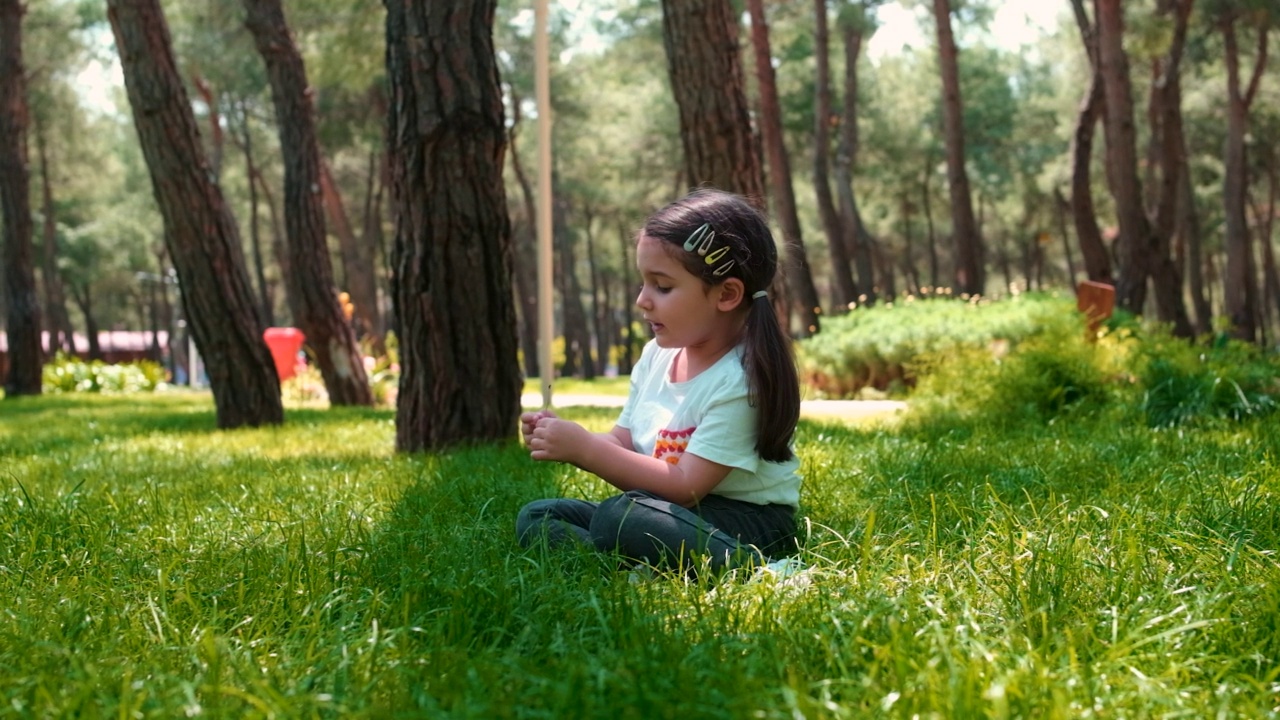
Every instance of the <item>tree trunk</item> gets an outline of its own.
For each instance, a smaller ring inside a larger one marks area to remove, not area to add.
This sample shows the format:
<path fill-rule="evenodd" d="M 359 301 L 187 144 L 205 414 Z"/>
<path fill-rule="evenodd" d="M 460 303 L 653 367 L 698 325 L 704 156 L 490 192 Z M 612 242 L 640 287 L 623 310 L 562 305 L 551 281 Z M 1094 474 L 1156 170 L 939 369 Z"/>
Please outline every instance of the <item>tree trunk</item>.
<path fill-rule="evenodd" d="M 1105 100 L 1098 52 L 1096 27 L 1089 19 L 1083 5 L 1084 0 L 1071 0 L 1077 24 L 1091 67 L 1091 75 L 1087 91 L 1080 105 L 1071 141 L 1071 206 L 1073 222 L 1088 281 L 1115 284 L 1110 256 L 1099 227 L 1091 190 L 1091 176 L 1095 130 L 1103 111 Z"/>
<path fill-rule="evenodd" d="M 1099 67 L 1104 86 L 1108 176 L 1119 225 L 1119 237 L 1117 241 L 1118 275 L 1116 286 L 1116 304 L 1134 314 L 1142 314 L 1146 297 L 1147 281 L 1151 271 L 1150 241 L 1152 232 L 1143 203 L 1144 196 L 1137 170 L 1136 132 L 1128 58 L 1123 47 L 1124 22 L 1120 0 L 1096 0 L 1099 53 Z"/>
<path fill-rule="evenodd" d="M 587 258 L 591 282 L 590 290 L 592 305 L 592 327 L 595 339 L 595 372 L 597 376 L 605 374 L 608 365 L 613 339 L 609 320 L 610 314 L 608 281 L 596 255 L 594 237 L 594 215 L 589 209 L 584 213 L 583 230 L 586 244 Z"/>
<path fill-rule="evenodd" d="M 1204 255 L 1202 247 L 1201 227 L 1191 180 L 1189 173 L 1184 173 L 1179 180 L 1176 233 L 1185 247 L 1186 256 L 1184 264 L 1193 308 L 1195 314 L 1196 330 L 1197 334 L 1206 334 L 1212 331 L 1213 315 L 1206 287 L 1204 268 Z M 1186 142 L 1184 136 L 1182 154 L 1186 156 Z"/>
<path fill-rule="evenodd" d="M 1265 24 L 1259 28 L 1259 45 L 1253 77 L 1246 89 L 1242 87 L 1235 23 L 1237 19 L 1230 11 L 1221 21 L 1221 30 L 1224 36 L 1227 72 L 1227 131 L 1224 146 L 1224 181 L 1223 192 L 1227 261 L 1224 282 L 1226 311 L 1232 326 L 1231 334 L 1238 339 L 1253 341 L 1257 339 L 1257 290 L 1252 249 L 1245 213 L 1247 184 L 1246 136 L 1248 132 L 1249 109 L 1256 94 L 1263 69 L 1266 65 L 1268 28 Z"/>
<path fill-rule="evenodd" d="M 274 314 L 269 289 L 267 284 L 261 242 L 258 193 L 258 178 L 260 174 L 256 164 L 252 148 L 252 139 L 249 114 L 247 105 L 242 99 L 239 105 L 242 126 L 242 140 L 240 144 L 246 166 L 246 171 L 249 182 L 250 218 L 249 222 L 251 245 L 256 280 L 258 285 L 260 308 L 260 318 L 265 326 L 275 326 Z"/>
<path fill-rule="evenodd" d="M 1277 157 L 1273 156 L 1268 164 L 1267 170 L 1268 178 L 1268 203 L 1265 210 L 1260 209 L 1254 213 L 1259 218 L 1260 238 L 1263 256 L 1264 290 L 1262 304 L 1269 302 L 1274 304 L 1278 320 L 1280 320 L 1280 274 L 1275 257 L 1273 236 L 1278 209 L 1277 204 L 1280 197 L 1280 180 L 1277 176 L 1279 171 L 1276 165 Z"/>
<path fill-rule="evenodd" d="M 582 301 L 582 289 L 577 270 L 576 247 L 576 237 L 568 222 L 569 209 L 566 194 L 557 190 L 553 194 L 555 198 L 553 213 L 553 235 L 559 270 L 558 275 L 561 297 L 565 361 L 562 371 L 564 376 L 580 376 L 586 379 L 594 378 L 594 365 L 591 358 L 590 334 L 587 323 L 587 316 Z M 558 174 L 552 186 L 558 188 Z"/>
<path fill-rule="evenodd" d="M 931 286 L 935 293 L 940 288 L 941 280 L 941 274 L 938 254 L 936 229 L 933 217 L 932 206 L 931 179 L 933 159 L 927 155 L 921 183 L 922 206 L 926 224 L 926 234 L 930 273 L 930 280 Z"/>
<path fill-rule="evenodd" d="M 337 299 L 325 234 L 322 169 L 317 141 L 314 114 L 303 60 L 287 27 L 280 0 L 245 0 L 246 22 L 265 64 L 271 87 L 285 169 L 285 220 L 292 270 L 286 281 L 287 295 L 294 316 L 316 358 L 332 405 L 373 405 L 373 397 L 354 332 Z"/>
<path fill-rule="evenodd" d="M 739 52 L 738 23 L 730 0 L 663 0 L 663 35 L 672 87 L 679 111 L 686 183 L 692 186 L 708 185 L 742 195 L 763 207 L 764 196 L 762 172 L 752 131 Z"/>
<path fill-rule="evenodd" d="M 1180 71 L 1189 17 L 1194 0 L 1173 0 L 1169 3 L 1162 3 L 1161 12 L 1174 11 L 1174 33 L 1168 51 L 1153 64 L 1153 77 L 1150 91 L 1148 116 L 1151 129 L 1148 170 L 1152 178 L 1148 212 L 1151 228 L 1151 235 L 1148 246 L 1152 271 L 1151 276 L 1159 320 L 1170 325 L 1175 336 L 1191 338 L 1194 334 L 1183 296 L 1182 276 L 1172 252 L 1172 241 L 1177 222 L 1178 192 L 1181 176 L 1187 172 L 1187 162 L 1182 150 L 1185 146 L 1181 107 L 1181 80 Z"/>
<path fill-rule="evenodd" d="M 318 178 L 325 210 L 332 230 L 338 239 L 343 270 L 343 280 L 352 300 L 354 311 L 353 321 L 358 336 L 372 336 L 376 344 L 381 345 L 383 341 L 383 331 L 378 305 L 374 271 L 373 248 L 356 237 L 345 209 L 345 205 L 329 164 L 321 157 Z M 288 223 L 288 215 L 286 206 L 286 226 Z"/>
<path fill-rule="evenodd" d="M 623 317 L 624 327 L 623 340 L 625 344 L 620 358 L 619 373 L 623 375 L 630 375 L 634 364 L 635 334 L 633 322 L 634 317 L 633 313 L 634 303 L 630 297 L 624 297 L 624 312 Z M 624 288 L 629 290 L 634 288 L 631 272 L 633 266 L 630 256 L 631 248 L 634 240 L 632 232 L 625 225 L 620 223 L 618 228 L 622 263 L 621 280 Z"/>
<path fill-rule="evenodd" d="M 838 313 L 846 312 L 852 304 L 858 301 L 859 288 L 855 285 L 851 271 L 843 229 L 829 183 L 830 173 L 828 162 L 830 147 L 830 128 L 835 118 L 832 108 L 830 85 L 828 11 L 826 0 L 814 0 L 815 22 L 815 59 L 816 67 L 814 148 L 813 155 L 813 178 L 820 219 L 827 239 L 831 265 L 832 279 L 833 310 Z"/>
<path fill-rule="evenodd" d="M 210 181 L 210 168 L 202 150 L 195 121 L 173 57 L 169 33 L 158 0 L 108 0 L 108 14 L 119 51 L 135 123 L 165 227 L 165 239 L 180 282 L 186 317 L 206 366 L 216 406 L 218 427 L 227 428 L 281 423 L 283 417 L 278 378 L 258 320 L 237 226 L 217 185 Z"/>
<path fill-rule="evenodd" d="M 947 156 L 948 180 L 952 214 L 953 238 L 955 250 L 955 291 L 960 294 L 982 294 L 984 286 L 981 240 L 975 219 L 969 182 L 965 165 L 966 159 L 961 92 L 959 77 L 958 51 L 952 34 L 950 0 L 933 0 L 934 12 L 938 39 L 943 99 L 944 133 Z"/>
<path fill-rule="evenodd" d="M 57 261 L 59 256 L 56 227 L 56 209 L 53 198 L 51 172 L 43 127 L 37 118 L 35 125 L 35 134 L 37 150 L 41 165 L 43 258 L 42 269 L 45 302 L 44 311 L 48 335 L 47 356 L 51 358 L 61 350 L 74 351 L 74 331 L 67 309 L 61 274 Z"/>
<path fill-rule="evenodd" d="M 1076 269 L 1066 217 L 1071 209 L 1071 204 L 1063 195 L 1060 189 L 1054 188 L 1054 194 L 1056 205 L 1056 215 L 1058 223 L 1058 230 L 1062 240 L 1064 253 L 1067 264 L 1067 286 L 1074 289 L 1076 285 Z"/>
<path fill-rule="evenodd" d="M 399 323 L 402 373 L 397 403 L 396 446 L 400 452 L 432 450 L 472 441 L 506 441 L 512 439 L 520 411 L 521 378 L 511 280 L 511 240 L 502 173 L 505 144 L 504 112 L 492 37 L 495 0 L 444 0 L 432 3 L 387 0 L 387 69 L 391 87 L 389 133 L 392 179 L 392 212 L 395 223 L 393 295 L 395 317 Z"/>
<path fill-rule="evenodd" d="M 86 282 L 82 288 L 73 283 L 68 286 L 74 300 L 83 315 L 85 324 L 85 332 L 87 343 L 87 358 L 90 362 L 95 361 L 102 361 L 104 357 L 100 342 L 99 326 L 92 305 L 91 282 Z"/>
<path fill-rule="evenodd" d="M 858 24 L 847 20 L 840 24 L 845 64 L 843 108 L 835 167 L 836 181 L 842 228 L 846 237 L 853 241 L 848 244 L 861 291 L 866 297 L 865 304 L 876 303 L 878 290 L 875 275 L 876 242 L 863 222 L 853 190 L 853 178 L 856 170 L 859 142 L 857 122 L 858 84 L 857 66 L 864 38 L 864 28 Z M 882 269 L 891 276 L 881 284 L 892 299 L 892 263 Z"/>
<path fill-rule="evenodd" d="M 41 322 L 34 271 L 33 224 L 30 207 L 27 138 L 28 111 L 22 49 L 21 23 L 24 10 L 20 0 L 0 0 L 0 215 L 3 219 L 3 271 L 9 365 L 9 372 L 4 384 L 6 398 L 41 394 L 43 363 L 41 341 Z"/>
<path fill-rule="evenodd" d="M 762 0 L 748 0 L 756 75 L 760 98 L 759 124 L 769 170 L 768 175 L 773 202 L 773 215 L 778 220 L 786 247 L 784 272 L 796 295 L 793 305 L 801 324 L 800 338 L 815 334 L 820 330 L 820 302 L 805 248 L 797 209 L 789 156 L 784 140 L 780 105 L 772 59 L 768 28 Z"/>
<path fill-rule="evenodd" d="M 508 138 L 512 169 L 520 188 L 526 222 L 520 225 L 520 232 L 515 233 L 515 257 L 514 280 L 520 311 L 520 333 L 526 377 L 539 377 L 538 328 L 537 248 L 536 225 L 537 214 L 535 196 L 517 150 L 516 141 L 522 118 L 520 107 L 524 100 L 513 92 L 510 107 L 513 116 Z"/>

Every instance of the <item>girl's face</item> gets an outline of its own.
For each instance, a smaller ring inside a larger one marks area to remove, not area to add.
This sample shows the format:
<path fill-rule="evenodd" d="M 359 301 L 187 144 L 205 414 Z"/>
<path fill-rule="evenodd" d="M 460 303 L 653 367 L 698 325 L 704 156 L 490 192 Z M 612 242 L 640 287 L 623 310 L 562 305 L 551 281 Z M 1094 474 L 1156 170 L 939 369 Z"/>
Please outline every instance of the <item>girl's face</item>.
<path fill-rule="evenodd" d="M 644 320 L 650 324 L 658 345 L 664 348 L 700 347 L 709 343 L 719 343 L 725 326 L 725 318 L 719 306 L 719 286 L 707 287 L 700 278 L 690 273 L 676 257 L 682 249 L 658 239 L 642 235 L 637 244 L 637 267 L 644 281 L 635 305 L 642 311 Z"/>

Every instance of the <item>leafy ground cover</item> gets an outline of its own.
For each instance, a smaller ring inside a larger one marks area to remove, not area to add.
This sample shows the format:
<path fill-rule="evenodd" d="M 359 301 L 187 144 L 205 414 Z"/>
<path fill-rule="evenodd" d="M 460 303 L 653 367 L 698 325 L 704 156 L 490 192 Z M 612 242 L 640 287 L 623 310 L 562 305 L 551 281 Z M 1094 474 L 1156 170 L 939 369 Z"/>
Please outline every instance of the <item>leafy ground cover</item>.
<path fill-rule="evenodd" d="M 514 513 L 527 500 L 559 493 L 603 498 L 608 489 L 576 469 L 531 463 L 516 445 L 408 458 L 392 453 L 392 411 L 292 408 L 283 428 L 216 432 L 211 400 L 204 394 L 160 393 L 128 396 L 60 395 L 5 401 L 0 427 L 0 714 L 15 716 L 142 717 L 855 717 L 1280 717 L 1279 427 L 1272 417 L 1221 418 L 1161 429 L 1108 409 L 1010 425 L 946 404 L 912 413 L 896 427 L 803 423 L 797 445 L 804 462 L 805 573 L 782 583 L 759 577 L 633 580 L 625 568 L 592 557 L 521 552 L 511 536 Z M 607 427 L 616 411 L 581 408 L 563 412 L 596 427 Z"/>

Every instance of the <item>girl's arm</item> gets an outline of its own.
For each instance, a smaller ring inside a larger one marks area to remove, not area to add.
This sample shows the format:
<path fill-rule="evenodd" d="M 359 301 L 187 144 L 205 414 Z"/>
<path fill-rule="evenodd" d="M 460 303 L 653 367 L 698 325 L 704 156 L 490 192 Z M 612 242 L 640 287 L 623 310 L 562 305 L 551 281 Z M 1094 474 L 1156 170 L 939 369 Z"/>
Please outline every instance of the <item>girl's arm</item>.
<path fill-rule="evenodd" d="M 694 505 L 719 484 L 729 473 L 731 468 L 685 452 L 676 465 L 662 459 L 638 454 L 632 449 L 629 430 L 617 426 L 608 434 L 592 434 L 575 423 L 552 417 L 538 419 L 528 439 L 532 459 L 569 462 L 600 477 L 621 490 L 643 490 L 655 493 L 673 502 L 686 506 Z"/>

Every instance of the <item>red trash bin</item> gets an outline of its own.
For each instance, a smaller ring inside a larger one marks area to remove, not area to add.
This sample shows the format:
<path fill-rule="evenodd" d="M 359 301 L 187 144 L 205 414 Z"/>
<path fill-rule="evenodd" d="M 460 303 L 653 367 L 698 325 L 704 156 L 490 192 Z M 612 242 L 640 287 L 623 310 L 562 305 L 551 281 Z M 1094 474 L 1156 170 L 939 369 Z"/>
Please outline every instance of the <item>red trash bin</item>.
<path fill-rule="evenodd" d="M 305 339 L 305 335 L 299 329 L 290 327 L 286 328 L 271 327 L 265 330 L 264 339 L 270 350 L 281 383 L 294 376 L 299 363 L 298 353 Z"/>

